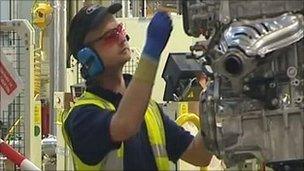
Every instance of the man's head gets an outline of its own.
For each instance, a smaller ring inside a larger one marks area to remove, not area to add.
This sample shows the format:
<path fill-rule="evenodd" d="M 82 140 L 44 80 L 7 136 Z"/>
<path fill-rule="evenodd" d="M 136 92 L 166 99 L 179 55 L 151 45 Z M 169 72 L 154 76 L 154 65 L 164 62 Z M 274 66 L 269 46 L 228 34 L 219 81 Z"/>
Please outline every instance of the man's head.
<path fill-rule="evenodd" d="M 98 59 L 92 63 L 101 62 L 105 70 L 120 69 L 130 58 L 130 49 L 127 40 L 127 36 L 124 30 L 122 25 L 115 19 L 113 15 L 121 9 L 121 4 L 114 4 L 107 8 L 97 5 L 92 5 L 83 7 L 75 16 L 72 20 L 69 31 L 68 36 L 68 42 L 70 51 L 73 56 L 81 62 L 83 60 L 79 54 L 83 49 L 88 48 L 93 51 L 94 55 L 95 53 Z"/>

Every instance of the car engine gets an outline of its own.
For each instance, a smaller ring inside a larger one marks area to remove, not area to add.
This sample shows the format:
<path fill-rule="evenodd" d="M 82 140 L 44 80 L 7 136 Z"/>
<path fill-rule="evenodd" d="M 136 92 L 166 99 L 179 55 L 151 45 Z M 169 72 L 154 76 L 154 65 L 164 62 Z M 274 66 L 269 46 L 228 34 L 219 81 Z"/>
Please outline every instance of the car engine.
<path fill-rule="evenodd" d="M 193 37 L 202 37 L 202 41 L 191 47 L 192 53 L 181 55 L 172 54 L 168 60 L 163 75 L 166 82 L 165 101 L 182 101 L 184 97 L 176 97 L 190 90 L 188 85 L 193 87 L 195 76 L 200 72 L 209 77 L 207 90 L 200 94 L 199 99 L 201 104 L 200 115 L 202 128 L 201 129 L 207 148 L 219 158 L 223 160 L 228 167 L 249 159 L 255 158 L 276 170 L 295 170 L 304 168 L 304 26 L 304 2 L 300 0 L 244 1 L 227 0 L 223 1 L 215 0 L 183 0 L 181 4 L 183 11 L 183 23 L 186 34 Z M 200 55 L 194 54 L 193 51 L 203 51 Z M 185 62 L 179 62 L 182 57 Z M 177 60 L 175 56 L 180 56 Z"/>

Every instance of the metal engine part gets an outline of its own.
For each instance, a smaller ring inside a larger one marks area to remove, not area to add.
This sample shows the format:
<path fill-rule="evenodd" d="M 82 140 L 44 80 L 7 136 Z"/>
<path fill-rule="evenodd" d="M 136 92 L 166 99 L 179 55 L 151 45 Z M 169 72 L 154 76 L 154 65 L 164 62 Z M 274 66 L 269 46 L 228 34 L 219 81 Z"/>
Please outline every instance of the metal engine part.
<path fill-rule="evenodd" d="M 183 0 L 183 16 L 185 32 L 191 36 L 197 37 L 202 34 L 207 38 L 208 48 L 203 57 L 213 69 L 213 76 L 206 92 L 202 94 L 200 101 L 202 106 L 200 110 L 202 131 L 207 148 L 219 157 L 224 160 L 227 166 L 231 166 L 243 162 L 247 159 L 256 158 L 276 168 L 272 163 L 296 163 L 291 170 L 298 168 L 304 169 L 304 41 L 303 37 L 304 31 L 304 1 L 221 1 L 209 0 L 191 1 Z"/>
<path fill-rule="evenodd" d="M 286 13 L 278 17 L 254 20 L 242 20 L 231 23 L 229 27 L 224 32 L 220 40 L 219 44 L 210 50 L 212 54 L 212 68 L 219 74 L 228 78 L 233 85 L 231 86 L 235 91 L 240 93 L 242 88 L 242 79 L 257 68 L 263 60 L 267 54 L 274 51 L 290 45 L 302 39 L 304 35 L 304 22 L 303 15 L 299 14 L 292 14 Z"/>

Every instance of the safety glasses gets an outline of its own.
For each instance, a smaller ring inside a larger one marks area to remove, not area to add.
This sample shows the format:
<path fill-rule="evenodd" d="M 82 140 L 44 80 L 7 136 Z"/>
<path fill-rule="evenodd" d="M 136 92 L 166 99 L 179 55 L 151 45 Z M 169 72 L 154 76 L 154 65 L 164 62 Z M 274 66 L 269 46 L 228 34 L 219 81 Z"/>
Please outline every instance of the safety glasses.
<path fill-rule="evenodd" d="M 128 38 L 128 37 L 122 23 L 120 23 L 117 27 L 108 31 L 104 34 L 96 39 L 88 43 L 91 44 L 99 41 L 103 41 L 103 44 L 108 46 L 112 45 L 117 42 L 120 44 L 121 43 L 129 39 Z"/>

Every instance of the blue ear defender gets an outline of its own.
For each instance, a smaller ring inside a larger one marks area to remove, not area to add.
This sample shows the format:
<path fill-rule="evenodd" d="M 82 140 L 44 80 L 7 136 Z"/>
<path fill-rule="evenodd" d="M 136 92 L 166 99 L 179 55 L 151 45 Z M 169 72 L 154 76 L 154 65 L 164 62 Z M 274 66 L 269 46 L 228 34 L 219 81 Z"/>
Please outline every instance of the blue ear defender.
<path fill-rule="evenodd" d="M 88 47 L 83 47 L 77 54 L 77 58 L 82 65 L 82 70 L 81 68 L 82 74 L 82 75 L 85 79 L 95 77 L 101 74 L 104 70 L 104 65 L 102 61 L 99 57 L 97 53 L 92 49 Z"/>

